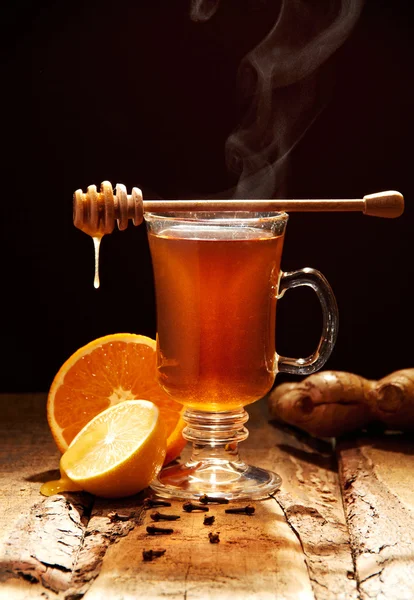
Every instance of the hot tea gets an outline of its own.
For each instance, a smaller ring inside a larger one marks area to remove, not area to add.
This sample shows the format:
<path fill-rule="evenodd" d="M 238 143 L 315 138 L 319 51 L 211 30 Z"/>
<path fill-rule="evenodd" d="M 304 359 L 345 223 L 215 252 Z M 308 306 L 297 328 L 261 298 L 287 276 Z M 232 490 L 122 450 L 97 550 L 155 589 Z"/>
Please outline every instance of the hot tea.
<path fill-rule="evenodd" d="M 219 227 L 213 223 L 201 227 L 183 226 L 148 234 L 156 281 L 159 380 L 164 389 L 191 408 L 212 412 L 233 410 L 257 400 L 271 388 L 276 374 L 275 343 L 275 307 L 284 235 L 276 235 L 272 231 L 246 227 Z"/>

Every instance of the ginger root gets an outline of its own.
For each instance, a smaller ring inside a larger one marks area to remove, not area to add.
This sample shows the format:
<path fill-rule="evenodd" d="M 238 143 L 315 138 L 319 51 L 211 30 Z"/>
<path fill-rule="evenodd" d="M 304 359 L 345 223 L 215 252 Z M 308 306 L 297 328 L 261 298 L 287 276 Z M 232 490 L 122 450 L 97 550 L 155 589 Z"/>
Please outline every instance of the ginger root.
<path fill-rule="evenodd" d="M 384 429 L 407 431 L 414 431 L 414 369 L 404 369 L 390 374 L 378 381 L 369 380 L 352 373 L 340 371 L 321 371 L 309 376 L 297 383 L 283 383 L 273 389 L 268 396 L 270 419 L 296 426 L 317 437 L 337 437 L 349 432 L 362 429 L 374 423 L 380 423 Z"/>

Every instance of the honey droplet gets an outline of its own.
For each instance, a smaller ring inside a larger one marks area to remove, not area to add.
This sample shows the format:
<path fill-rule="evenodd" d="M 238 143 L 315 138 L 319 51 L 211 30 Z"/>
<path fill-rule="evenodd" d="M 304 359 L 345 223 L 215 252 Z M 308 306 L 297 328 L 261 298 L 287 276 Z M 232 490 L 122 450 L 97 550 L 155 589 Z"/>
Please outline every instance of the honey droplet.
<path fill-rule="evenodd" d="M 94 285 L 95 289 L 99 288 L 100 286 L 99 269 L 99 257 L 100 247 L 101 241 L 103 236 L 101 235 L 99 236 L 93 236 L 94 250 L 95 263 L 94 280 Z"/>

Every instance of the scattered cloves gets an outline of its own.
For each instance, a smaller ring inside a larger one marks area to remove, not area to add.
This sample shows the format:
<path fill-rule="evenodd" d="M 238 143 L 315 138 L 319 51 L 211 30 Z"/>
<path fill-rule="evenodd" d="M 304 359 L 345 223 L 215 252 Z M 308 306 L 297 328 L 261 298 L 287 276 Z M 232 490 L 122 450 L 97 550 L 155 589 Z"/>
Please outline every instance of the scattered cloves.
<path fill-rule="evenodd" d="M 160 520 L 169 521 L 174 521 L 180 519 L 180 515 L 173 515 L 163 514 L 157 511 L 150 515 L 150 518 L 154 521 L 162 521 Z"/>
<path fill-rule="evenodd" d="M 219 532 L 214 533 L 210 532 L 208 535 L 210 543 L 220 543 Z"/>
<path fill-rule="evenodd" d="M 166 550 L 166 549 L 155 550 L 149 549 L 151 550 L 143 550 L 142 554 L 144 562 L 145 561 L 151 561 L 155 558 L 157 558 L 165 554 Z"/>
<path fill-rule="evenodd" d="M 186 512 L 200 511 L 207 512 L 210 510 L 207 506 L 196 504 L 191 503 L 193 502 L 185 502 L 182 507 Z"/>
<path fill-rule="evenodd" d="M 199 499 L 200 502 L 204 504 L 212 503 L 223 504 L 228 504 L 229 502 L 230 501 L 226 498 L 220 497 L 216 497 L 208 496 L 207 494 L 203 494 Z"/>
<path fill-rule="evenodd" d="M 161 534 L 167 535 L 172 534 L 174 530 L 171 528 L 163 528 L 151 525 L 146 527 L 146 530 L 148 534 L 153 535 Z"/>
<path fill-rule="evenodd" d="M 203 524 L 206 525 L 211 525 L 213 524 L 215 520 L 215 516 L 213 515 L 209 516 L 205 515 L 204 518 Z"/>
<path fill-rule="evenodd" d="M 144 507 L 149 508 L 164 506 L 165 507 L 170 507 L 171 503 L 168 501 L 155 498 L 146 498 L 144 501 Z"/>
<path fill-rule="evenodd" d="M 226 513 L 233 514 L 242 514 L 253 515 L 255 511 L 255 507 L 251 505 L 248 505 L 244 507 L 230 508 L 225 510 Z"/>

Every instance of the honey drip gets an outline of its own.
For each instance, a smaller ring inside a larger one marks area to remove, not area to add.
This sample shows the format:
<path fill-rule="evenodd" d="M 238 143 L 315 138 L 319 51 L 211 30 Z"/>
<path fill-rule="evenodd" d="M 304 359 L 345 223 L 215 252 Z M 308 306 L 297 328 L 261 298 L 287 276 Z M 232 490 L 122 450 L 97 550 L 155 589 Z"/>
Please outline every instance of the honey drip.
<path fill-rule="evenodd" d="M 73 213 L 74 225 L 93 239 L 95 254 L 95 261 L 94 284 L 95 289 L 100 288 L 99 267 L 99 257 L 100 245 L 103 235 L 112 233 L 116 222 L 120 231 L 128 227 L 129 218 L 136 226 L 143 222 L 143 204 L 142 193 L 139 188 L 133 188 L 131 196 L 127 194 L 125 185 L 117 183 L 115 195 L 111 183 L 105 180 L 101 185 L 99 193 L 95 185 L 88 186 L 87 192 L 83 194 L 82 190 L 75 191 L 73 198 Z"/>
<path fill-rule="evenodd" d="M 99 257 L 100 247 L 101 241 L 103 236 L 95 236 L 97 235 L 93 236 L 92 237 L 94 245 L 95 269 L 94 272 L 94 286 L 96 290 L 100 287 L 99 268 Z"/>
<path fill-rule="evenodd" d="M 83 489 L 67 477 L 67 475 L 61 471 L 61 475 L 60 479 L 47 482 L 42 485 L 40 489 L 40 493 L 45 496 L 52 496 L 52 495 L 65 492 L 80 491 Z"/>

